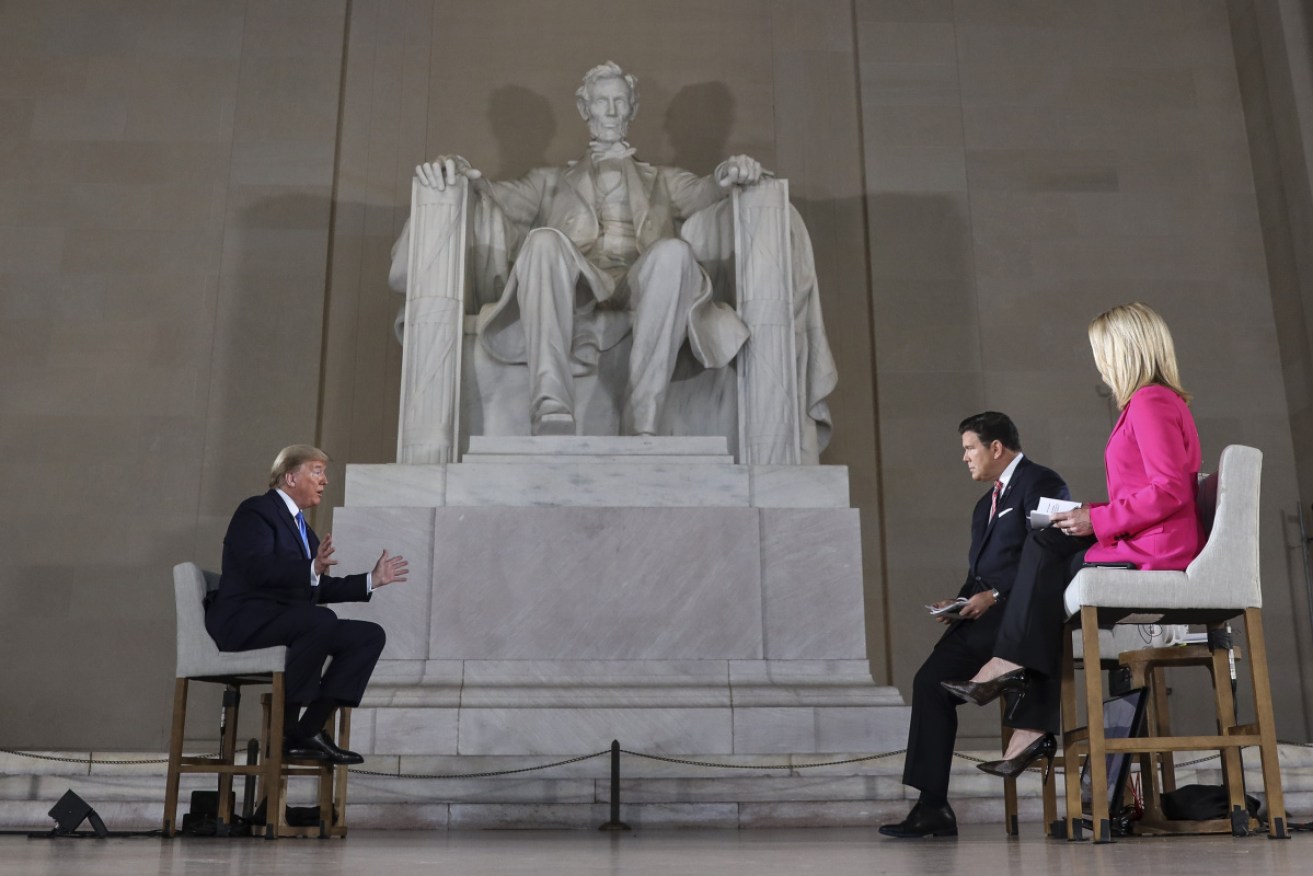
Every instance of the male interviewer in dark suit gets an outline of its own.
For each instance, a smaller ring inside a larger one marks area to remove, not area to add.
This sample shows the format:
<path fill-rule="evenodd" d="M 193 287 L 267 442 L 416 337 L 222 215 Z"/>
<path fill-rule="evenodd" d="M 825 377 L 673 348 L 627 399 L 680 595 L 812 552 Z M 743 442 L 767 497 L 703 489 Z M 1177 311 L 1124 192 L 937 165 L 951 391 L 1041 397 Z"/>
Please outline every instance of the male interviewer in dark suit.
<path fill-rule="evenodd" d="M 968 418 L 959 425 L 964 460 L 973 479 L 991 486 L 976 504 L 972 519 L 972 536 L 966 579 L 958 595 L 968 600 L 960 612 L 961 621 L 939 620 L 951 624 L 915 677 L 903 783 L 920 790 L 920 798 L 904 821 L 880 826 L 880 834 L 902 838 L 957 835 L 956 817 L 947 800 L 951 763 L 958 725 L 956 709 L 963 701 L 941 688 L 940 681 L 971 677 L 991 657 L 1003 611 L 990 610 L 1010 592 L 1028 530 L 1028 516 L 1042 497 L 1069 499 L 1068 487 L 1059 475 L 1023 456 L 1017 428 L 1005 414 L 988 411 Z"/>
<path fill-rule="evenodd" d="M 339 764 L 361 763 L 361 756 L 336 746 L 322 730 L 335 707 L 357 706 L 385 643 L 385 633 L 377 623 L 340 619 L 321 603 L 368 601 L 376 588 L 406 580 L 407 561 L 384 550 L 371 573 L 336 578 L 326 574 L 335 563 L 331 533 L 320 541 L 299 512 L 318 505 L 325 487 L 327 455 L 310 445 L 292 445 L 279 452 L 271 471 L 268 492 L 241 502 L 225 535 L 220 586 L 206 613 L 206 628 L 222 650 L 233 651 L 286 645 L 286 702 L 284 751 L 287 757 L 326 760 Z"/>

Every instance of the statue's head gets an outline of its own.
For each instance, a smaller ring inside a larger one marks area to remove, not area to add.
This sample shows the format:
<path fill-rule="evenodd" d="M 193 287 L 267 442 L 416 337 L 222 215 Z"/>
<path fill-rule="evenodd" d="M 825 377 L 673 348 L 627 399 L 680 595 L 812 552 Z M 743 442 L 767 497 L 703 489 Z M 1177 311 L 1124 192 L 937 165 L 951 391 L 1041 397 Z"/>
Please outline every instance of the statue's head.
<path fill-rule="evenodd" d="M 583 83 L 576 92 L 576 103 L 581 116 L 588 124 L 593 139 L 605 142 L 621 141 L 626 137 L 628 126 L 637 113 L 639 102 L 636 77 L 624 73 L 616 63 L 609 61 L 590 69 L 583 78 Z"/>

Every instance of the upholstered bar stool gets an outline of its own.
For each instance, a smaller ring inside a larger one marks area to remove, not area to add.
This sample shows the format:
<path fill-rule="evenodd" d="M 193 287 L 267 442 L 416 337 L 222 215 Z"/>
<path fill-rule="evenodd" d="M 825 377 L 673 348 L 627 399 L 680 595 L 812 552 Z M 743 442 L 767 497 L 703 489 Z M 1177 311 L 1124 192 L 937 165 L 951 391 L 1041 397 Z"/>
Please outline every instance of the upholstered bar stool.
<path fill-rule="evenodd" d="M 173 567 L 177 628 L 175 692 L 163 822 L 163 834 L 173 837 L 181 774 L 206 773 L 219 775 L 218 834 L 227 835 L 233 822 L 231 797 L 233 776 L 257 776 L 268 795 L 267 808 L 271 813 L 281 811 L 282 709 L 274 710 L 273 727 L 266 733 L 263 756 L 258 763 L 236 763 L 236 739 L 241 687 L 257 684 L 273 686 L 273 698 L 282 702 L 286 648 L 277 647 L 235 652 L 221 652 L 205 628 L 203 600 L 207 591 L 218 586 L 218 574 L 201 570 L 195 563 L 183 563 Z M 219 758 L 182 756 L 189 686 L 193 680 L 224 685 L 223 722 Z M 265 837 L 272 838 L 277 834 L 267 826 Z"/>
<path fill-rule="evenodd" d="M 1222 758 L 1223 775 L 1238 833 L 1247 831 L 1240 749 L 1258 746 L 1269 813 L 1269 837 L 1288 837 L 1278 762 L 1272 699 L 1261 613 L 1262 598 L 1259 569 L 1259 499 L 1262 452 L 1254 448 L 1234 444 L 1223 450 L 1217 473 L 1201 481 L 1197 502 L 1208 536 L 1203 550 L 1184 571 L 1141 571 L 1093 568 L 1081 570 L 1065 592 L 1069 634 L 1081 630 L 1087 643 L 1097 642 L 1100 625 L 1132 622 L 1193 623 L 1221 632 L 1229 619 L 1242 619 L 1249 653 L 1247 663 L 1255 705 L 1255 721 L 1239 725 L 1229 678 L 1228 651 L 1216 647 L 1210 653 L 1218 734 L 1187 736 L 1156 735 L 1122 739 L 1106 739 L 1101 720 L 1091 720 L 1087 727 L 1078 727 L 1075 643 L 1064 649 L 1062 689 L 1063 752 L 1066 764 L 1077 764 L 1084 755 L 1099 765 L 1109 753 L 1121 752 L 1133 754 L 1190 750 L 1217 750 Z M 1106 771 L 1093 768 L 1090 772 L 1094 841 L 1111 842 Z M 1068 768 L 1065 778 L 1067 804 L 1065 832 L 1068 839 L 1082 838 L 1080 771 Z M 1082 673 L 1087 716 L 1101 716 L 1104 693 L 1101 672 Z M 1100 655 L 1085 647 L 1087 665 Z"/>
<path fill-rule="evenodd" d="M 192 562 L 174 567 L 175 600 L 177 620 L 177 652 L 175 694 L 163 827 L 166 836 L 176 835 L 176 815 L 181 775 L 195 773 L 218 774 L 219 793 L 217 834 L 226 836 L 232 828 L 232 788 L 234 776 L 255 776 L 258 782 L 256 799 L 265 801 L 265 838 L 300 836 L 343 837 L 347 834 L 345 816 L 347 768 L 312 760 L 285 761 L 282 754 L 285 647 L 230 652 L 220 651 L 204 626 L 204 594 L 218 587 L 218 573 L 202 570 Z M 189 686 L 193 680 L 225 685 L 219 758 L 182 756 Z M 237 728 L 241 688 L 250 685 L 270 685 L 273 691 L 262 695 L 261 756 L 253 763 L 237 764 Z M 313 825 L 288 825 L 285 805 L 288 777 L 307 776 L 318 779 L 319 824 Z M 339 709 L 324 730 L 344 747 L 349 745 L 351 709 Z"/>

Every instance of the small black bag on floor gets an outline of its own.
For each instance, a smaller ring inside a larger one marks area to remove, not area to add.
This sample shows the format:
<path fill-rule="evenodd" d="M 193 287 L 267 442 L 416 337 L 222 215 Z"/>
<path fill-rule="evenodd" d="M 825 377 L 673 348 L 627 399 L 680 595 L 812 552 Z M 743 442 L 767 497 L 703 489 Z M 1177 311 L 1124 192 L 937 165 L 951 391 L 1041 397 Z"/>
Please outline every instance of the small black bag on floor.
<path fill-rule="evenodd" d="M 184 814 L 179 830 L 183 835 L 212 837 L 219 835 L 218 812 L 219 795 L 217 791 L 192 791 L 190 810 Z M 229 836 L 250 836 L 252 832 L 250 823 L 234 813 L 225 834 Z M 230 795 L 230 810 L 234 805 L 234 797 Z"/>
<path fill-rule="evenodd" d="M 1165 817 L 1172 820 L 1211 820 L 1230 818 L 1228 793 L 1224 786 L 1211 785 L 1189 784 L 1162 795 L 1162 810 Z M 1256 818 L 1262 803 L 1254 796 L 1246 794 L 1245 801 L 1249 816 Z"/>

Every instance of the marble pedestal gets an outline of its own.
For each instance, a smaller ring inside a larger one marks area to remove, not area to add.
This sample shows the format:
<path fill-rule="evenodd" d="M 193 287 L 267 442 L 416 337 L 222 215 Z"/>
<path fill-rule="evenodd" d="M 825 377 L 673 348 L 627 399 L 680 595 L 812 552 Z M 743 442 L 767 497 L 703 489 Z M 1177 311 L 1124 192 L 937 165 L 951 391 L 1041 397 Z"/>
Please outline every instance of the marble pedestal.
<path fill-rule="evenodd" d="M 858 511 L 848 507 L 847 469 L 821 466 L 745 466 L 732 464 L 723 438 L 473 437 L 462 463 L 443 465 L 354 465 L 347 468 L 345 506 L 335 510 L 334 537 L 343 569 L 367 568 L 384 547 L 410 559 L 410 581 L 380 591 L 368 605 L 339 606 L 339 615 L 375 619 L 387 628 L 389 641 L 353 727 L 353 747 L 379 757 L 441 762 L 443 773 L 483 772 L 597 752 L 617 739 L 626 750 L 698 760 L 769 762 L 896 750 L 905 745 L 908 711 L 896 689 L 873 684 L 866 662 Z M 565 800 L 522 800 L 522 777 L 483 779 L 501 824 L 534 824 L 541 805 Z M 690 766 L 675 770 L 678 787 L 698 800 L 740 795 L 719 771 Z M 789 783 L 776 774 L 770 792 L 750 791 L 786 802 Z M 842 782 L 861 772 L 826 769 L 831 781 Z M 816 778 L 808 777 L 805 800 L 816 801 Z M 598 801 L 579 801 L 580 819 Z"/>

